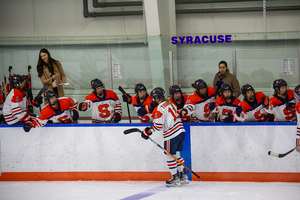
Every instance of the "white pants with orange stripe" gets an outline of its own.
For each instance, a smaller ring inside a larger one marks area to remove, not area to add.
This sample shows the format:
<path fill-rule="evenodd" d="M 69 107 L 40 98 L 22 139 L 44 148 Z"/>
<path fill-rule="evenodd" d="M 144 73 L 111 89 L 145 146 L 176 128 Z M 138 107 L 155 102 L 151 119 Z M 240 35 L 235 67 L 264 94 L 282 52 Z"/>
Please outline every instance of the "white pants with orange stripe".
<path fill-rule="evenodd" d="M 167 161 L 168 167 L 172 175 L 176 174 L 178 169 L 179 172 L 182 172 L 184 168 L 184 166 L 183 166 L 170 156 L 168 154 L 164 154 L 167 156 Z M 184 163 L 184 159 L 180 156 L 180 152 L 178 150 L 175 155 L 172 155 L 176 158 L 181 162 Z"/>

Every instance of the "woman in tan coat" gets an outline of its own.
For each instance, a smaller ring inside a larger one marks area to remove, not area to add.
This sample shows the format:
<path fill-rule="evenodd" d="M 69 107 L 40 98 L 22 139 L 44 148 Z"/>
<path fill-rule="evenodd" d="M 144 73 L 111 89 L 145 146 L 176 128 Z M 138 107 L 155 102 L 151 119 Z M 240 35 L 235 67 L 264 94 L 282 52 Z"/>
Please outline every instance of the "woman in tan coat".
<path fill-rule="evenodd" d="M 55 60 L 51 57 L 49 52 L 47 49 L 43 48 L 44 49 L 41 49 L 39 53 L 39 57 L 37 67 L 38 76 L 42 82 L 43 86 L 48 85 L 50 90 L 54 92 L 59 96 L 57 97 L 63 97 L 64 95 L 64 90 L 61 84 L 59 83 L 66 83 L 66 77 L 63 70 L 61 63 L 59 61 Z"/>
<path fill-rule="evenodd" d="M 219 72 L 217 73 L 216 74 L 213 81 L 213 86 L 217 91 L 218 94 L 220 88 L 223 83 L 227 83 L 232 87 L 233 91 L 233 96 L 237 98 L 239 97 L 241 93 L 240 86 L 239 82 L 235 75 L 231 74 L 229 71 L 226 61 L 220 61 L 219 66 Z"/>

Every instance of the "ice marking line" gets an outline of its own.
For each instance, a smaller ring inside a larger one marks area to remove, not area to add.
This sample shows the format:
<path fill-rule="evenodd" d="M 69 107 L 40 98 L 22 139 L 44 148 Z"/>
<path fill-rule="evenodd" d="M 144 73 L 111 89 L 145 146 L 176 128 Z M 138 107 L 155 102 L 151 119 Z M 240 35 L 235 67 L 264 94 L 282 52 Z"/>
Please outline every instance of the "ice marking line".
<path fill-rule="evenodd" d="M 122 199 L 120 200 L 137 200 L 142 199 L 147 197 L 158 193 L 166 190 L 168 188 L 164 185 L 162 186 L 161 186 L 151 189 L 147 190 L 147 191 L 136 194 Z"/>

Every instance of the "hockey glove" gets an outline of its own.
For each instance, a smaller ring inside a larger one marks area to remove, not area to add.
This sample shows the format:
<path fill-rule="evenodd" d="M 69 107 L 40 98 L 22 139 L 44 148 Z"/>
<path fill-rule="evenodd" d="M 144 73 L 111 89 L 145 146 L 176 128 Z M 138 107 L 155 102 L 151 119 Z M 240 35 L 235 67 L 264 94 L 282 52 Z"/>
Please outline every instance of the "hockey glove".
<path fill-rule="evenodd" d="M 220 88 L 224 82 L 222 80 L 218 80 L 216 83 L 216 86 Z"/>
<path fill-rule="evenodd" d="M 32 122 L 28 121 L 29 122 L 25 122 L 25 125 L 24 123 L 23 128 L 25 132 L 29 132 L 30 130 L 33 126 Z"/>
<path fill-rule="evenodd" d="M 212 111 L 215 109 L 216 105 L 216 103 L 215 102 L 211 102 L 209 105 L 209 110 Z"/>
<path fill-rule="evenodd" d="M 182 108 L 182 110 L 178 110 L 178 112 L 180 116 L 180 118 L 184 118 L 183 117 L 188 114 L 188 110 L 186 108 Z"/>
<path fill-rule="evenodd" d="M 85 102 L 83 102 L 79 104 L 78 109 L 81 111 L 86 111 L 87 109 L 87 103 Z"/>
<path fill-rule="evenodd" d="M 267 96 L 265 96 L 261 98 L 261 101 L 263 108 L 267 108 L 269 105 L 269 97 Z"/>
<path fill-rule="evenodd" d="M 21 118 L 20 121 L 24 121 L 25 122 L 31 120 L 31 117 L 29 113 L 27 113 L 24 115 L 25 116 Z"/>
<path fill-rule="evenodd" d="M 145 106 L 142 106 L 137 112 L 137 114 L 141 117 L 142 117 L 147 114 L 147 112 Z"/>
<path fill-rule="evenodd" d="M 149 127 L 146 127 L 141 134 L 142 138 L 144 138 L 146 141 L 152 133 Z"/>
<path fill-rule="evenodd" d="M 39 104 L 40 106 L 43 102 L 43 98 L 42 97 L 38 95 L 38 96 L 33 99 L 32 103 L 35 107 L 39 107 Z"/>
<path fill-rule="evenodd" d="M 78 113 L 77 109 L 73 109 L 72 112 L 72 119 L 73 121 L 77 121 L 79 117 L 79 113 Z"/>
<path fill-rule="evenodd" d="M 240 106 L 237 106 L 235 111 L 238 116 L 240 116 L 240 115 L 243 110 L 244 109 Z"/>
<path fill-rule="evenodd" d="M 114 113 L 113 118 L 113 122 L 118 123 L 120 120 L 121 122 L 121 114 L 119 112 L 115 112 L 117 113 Z"/>
<path fill-rule="evenodd" d="M 126 93 L 125 92 L 122 96 L 123 100 L 123 102 L 128 102 L 130 105 L 132 102 L 132 96 L 130 94 Z"/>
<path fill-rule="evenodd" d="M 231 115 L 228 115 L 228 117 L 224 118 L 224 122 L 226 123 L 230 123 L 234 122 L 234 118 L 233 115 L 229 114 Z"/>
<path fill-rule="evenodd" d="M 294 111 L 295 109 L 295 103 L 289 102 L 287 103 L 286 104 L 286 109 L 290 111 Z"/>

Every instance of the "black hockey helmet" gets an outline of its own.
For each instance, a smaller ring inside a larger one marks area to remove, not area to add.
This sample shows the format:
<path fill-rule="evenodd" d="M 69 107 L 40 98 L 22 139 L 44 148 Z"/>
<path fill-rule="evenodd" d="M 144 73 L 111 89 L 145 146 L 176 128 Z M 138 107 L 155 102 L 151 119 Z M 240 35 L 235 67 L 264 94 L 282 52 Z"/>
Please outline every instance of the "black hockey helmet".
<path fill-rule="evenodd" d="M 181 92 L 182 94 L 181 88 L 177 85 L 172 85 L 174 86 L 170 86 L 169 91 L 169 92 L 171 95 L 177 92 Z"/>
<path fill-rule="evenodd" d="M 105 86 L 102 82 L 102 81 L 97 78 L 96 78 L 91 81 L 91 85 L 92 89 L 95 89 L 101 86 L 104 88 L 105 88 Z"/>
<path fill-rule="evenodd" d="M 139 84 L 136 84 L 134 90 L 135 88 L 135 92 L 136 94 L 140 91 L 145 90 L 147 93 L 147 90 L 145 86 L 141 83 L 137 83 Z"/>
<path fill-rule="evenodd" d="M 233 92 L 231 85 L 227 83 L 223 83 L 220 89 L 220 92 L 223 93 L 225 91 L 230 90 L 232 94 Z"/>
<path fill-rule="evenodd" d="M 294 92 L 299 98 L 300 96 L 300 85 L 297 85 L 294 90 Z"/>
<path fill-rule="evenodd" d="M 153 89 L 150 94 L 150 95 L 154 100 L 159 99 L 163 99 L 165 96 L 165 91 L 160 87 L 156 87 L 158 88 Z"/>
<path fill-rule="evenodd" d="M 11 75 L 13 76 L 9 79 L 11 84 L 12 84 L 12 87 L 17 88 L 19 87 L 19 83 L 23 82 L 24 80 L 23 76 L 15 74 L 13 75 Z"/>
<path fill-rule="evenodd" d="M 56 96 L 56 98 L 58 98 L 57 94 L 54 92 L 50 90 L 49 90 L 45 92 L 44 95 L 45 100 L 49 102 L 50 100 L 50 98 L 54 97 L 52 96 Z"/>
<path fill-rule="evenodd" d="M 252 90 L 255 94 L 255 91 L 253 87 L 249 84 L 247 84 L 243 86 L 242 85 L 241 92 L 244 97 L 246 97 L 246 95 L 247 91 Z"/>
<path fill-rule="evenodd" d="M 280 87 L 285 86 L 287 86 L 287 82 L 285 80 L 281 79 L 276 79 L 273 83 L 273 89 L 276 91 L 280 89 Z"/>
<path fill-rule="evenodd" d="M 201 79 L 197 79 L 199 80 L 196 80 L 194 84 L 191 84 L 192 87 L 196 89 L 202 89 L 207 87 L 207 85 L 205 81 Z"/>

